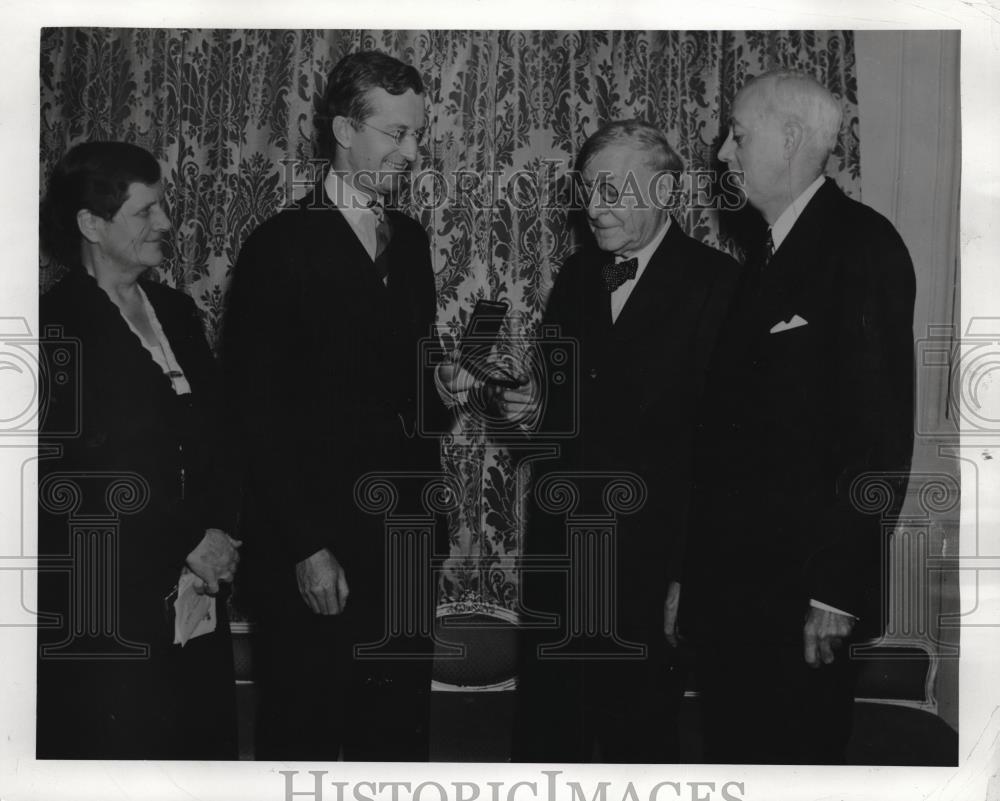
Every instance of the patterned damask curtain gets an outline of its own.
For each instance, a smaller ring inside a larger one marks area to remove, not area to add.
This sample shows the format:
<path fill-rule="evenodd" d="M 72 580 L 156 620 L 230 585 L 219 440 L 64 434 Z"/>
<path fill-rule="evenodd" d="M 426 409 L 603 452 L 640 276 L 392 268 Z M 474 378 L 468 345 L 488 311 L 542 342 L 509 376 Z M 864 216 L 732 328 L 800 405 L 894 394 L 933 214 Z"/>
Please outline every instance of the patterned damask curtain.
<path fill-rule="evenodd" d="M 733 97 L 747 77 L 775 66 L 792 66 L 813 74 L 844 101 L 845 123 L 828 171 L 850 195 L 860 191 L 857 97 L 853 35 L 849 32 L 775 31 L 337 31 L 44 29 L 41 38 L 41 177 L 44 184 L 53 165 L 69 146 L 90 139 L 123 139 L 147 147 L 162 163 L 168 212 L 175 225 L 173 253 L 160 269 L 160 278 L 195 297 L 211 341 L 216 341 L 231 267 L 247 234 L 288 200 L 304 193 L 313 151 L 312 107 L 332 66 L 348 51 L 377 48 L 417 66 L 427 86 L 430 138 L 423 148 L 421 169 L 461 178 L 440 203 L 440 185 L 422 180 L 407 206 L 428 230 L 439 293 L 439 323 L 446 339 L 459 333 L 477 297 L 508 300 L 516 316 L 515 333 L 529 333 L 536 328 L 555 275 L 576 241 L 556 190 L 585 138 L 606 121 L 640 116 L 663 129 L 689 170 L 713 170 Z M 445 468 L 461 477 L 467 492 L 463 509 L 451 522 L 451 557 L 441 584 L 441 601 L 449 606 L 509 613 L 516 605 L 515 559 L 522 534 L 523 454 L 490 445 L 471 423 L 442 446 Z M 700 240 L 735 250 L 714 210 L 681 207 L 676 219 Z M 42 256 L 40 282 L 44 290 L 57 275 Z"/>

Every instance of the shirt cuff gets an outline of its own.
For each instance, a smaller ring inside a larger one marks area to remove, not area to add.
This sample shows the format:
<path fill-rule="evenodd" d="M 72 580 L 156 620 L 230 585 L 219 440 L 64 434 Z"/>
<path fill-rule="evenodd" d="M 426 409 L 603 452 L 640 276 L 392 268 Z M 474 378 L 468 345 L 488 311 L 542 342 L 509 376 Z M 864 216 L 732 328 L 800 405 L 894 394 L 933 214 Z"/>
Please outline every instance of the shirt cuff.
<path fill-rule="evenodd" d="M 852 618 L 856 620 L 859 619 L 855 615 L 837 608 L 811 598 L 809 602 L 811 607 L 831 612 Z"/>
<path fill-rule="evenodd" d="M 440 377 L 439 368 L 434 371 L 435 385 L 438 393 L 444 404 L 449 408 L 464 406 L 467 402 L 470 389 L 468 388 L 461 389 L 455 392 L 451 392 Z"/>

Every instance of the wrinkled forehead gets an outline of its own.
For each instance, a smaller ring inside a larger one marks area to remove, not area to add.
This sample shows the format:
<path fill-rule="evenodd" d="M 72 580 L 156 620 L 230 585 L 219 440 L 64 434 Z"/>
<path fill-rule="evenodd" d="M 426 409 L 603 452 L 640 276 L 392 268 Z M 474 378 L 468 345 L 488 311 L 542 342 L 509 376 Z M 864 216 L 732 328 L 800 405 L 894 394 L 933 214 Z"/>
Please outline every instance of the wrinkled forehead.
<path fill-rule="evenodd" d="M 766 88 L 761 85 L 762 82 L 756 81 L 743 87 L 737 94 L 734 100 L 731 113 L 731 122 L 745 126 L 765 117 L 767 112 L 768 100 Z"/>
<path fill-rule="evenodd" d="M 598 180 L 606 181 L 618 185 L 625 181 L 628 175 L 645 174 L 649 171 L 648 163 L 650 154 L 644 148 L 629 139 L 610 144 L 594 153 L 582 169 L 581 176 L 585 182 L 592 183 Z"/>

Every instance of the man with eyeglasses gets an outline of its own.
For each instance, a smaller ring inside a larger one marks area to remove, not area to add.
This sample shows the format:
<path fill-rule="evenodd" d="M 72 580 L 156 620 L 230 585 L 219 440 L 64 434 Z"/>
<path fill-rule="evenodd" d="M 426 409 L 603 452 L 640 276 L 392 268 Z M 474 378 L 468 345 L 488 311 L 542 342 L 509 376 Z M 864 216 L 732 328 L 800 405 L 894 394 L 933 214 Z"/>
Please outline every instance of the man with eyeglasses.
<path fill-rule="evenodd" d="M 320 143 L 332 166 L 305 198 L 260 226 L 242 247 L 235 270 L 223 329 L 223 359 L 236 428 L 245 453 L 245 503 L 241 533 L 246 539 L 247 595 L 256 621 L 254 671 L 260 703 L 256 721 L 256 758 L 274 760 L 371 760 L 398 761 L 427 759 L 427 716 L 430 682 L 429 638 L 416 635 L 408 650 L 418 658 L 391 661 L 357 658 L 353 649 L 360 644 L 377 644 L 387 633 L 384 520 L 361 510 L 355 496 L 356 481 L 370 471 L 425 472 L 440 469 L 438 440 L 419 436 L 416 411 L 441 417 L 432 431 L 447 425 L 447 412 L 437 396 L 433 376 L 418 375 L 419 341 L 430 333 L 436 314 L 436 294 L 427 235 L 416 221 L 387 206 L 416 161 L 426 122 L 422 80 L 414 68 L 378 51 L 348 54 L 332 70 L 315 120 Z"/>

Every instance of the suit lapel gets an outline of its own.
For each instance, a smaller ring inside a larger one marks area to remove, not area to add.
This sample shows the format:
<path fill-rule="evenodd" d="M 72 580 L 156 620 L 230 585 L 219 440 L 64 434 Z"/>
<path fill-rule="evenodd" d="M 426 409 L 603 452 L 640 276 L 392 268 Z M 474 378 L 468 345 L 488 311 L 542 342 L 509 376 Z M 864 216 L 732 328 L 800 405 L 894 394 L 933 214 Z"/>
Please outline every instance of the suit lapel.
<path fill-rule="evenodd" d="M 684 235 L 676 221 L 672 221 L 669 230 L 650 260 L 629 297 L 612 329 L 615 337 L 619 339 L 627 339 L 642 333 L 651 322 L 659 321 L 669 309 L 683 294 L 680 290 L 683 272 L 674 261 L 681 256 Z"/>
<path fill-rule="evenodd" d="M 300 200 L 300 213 L 309 215 L 311 233 L 309 239 L 310 259 L 319 273 L 328 272 L 333 282 L 342 286 L 346 284 L 350 292 L 378 292 L 386 289 L 376 273 L 371 257 L 340 210 L 326 196 L 324 187 L 320 186 L 317 191 L 321 192 L 324 201 L 320 208 Z"/>
<path fill-rule="evenodd" d="M 829 222 L 832 207 L 836 205 L 840 191 L 835 182 L 827 178 L 800 215 L 769 263 L 763 269 L 760 281 L 760 323 L 761 335 L 769 335 L 771 327 L 781 320 L 786 321 L 799 311 L 804 295 L 816 288 L 815 272 L 817 261 L 817 242 L 830 242 Z"/>
<path fill-rule="evenodd" d="M 803 263 L 815 259 L 817 242 L 829 241 L 829 232 L 825 231 L 831 204 L 836 202 L 839 190 L 833 180 L 827 179 L 804 209 L 762 273 L 762 286 L 767 291 L 776 287 L 792 290 L 810 278 L 803 270 Z"/>
<path fill-rule="evenodd" d="M 607 336 L 612 327 L 610 296 L 604 287 L 601 278 L 601 267 L 613 256 L 595 247 L 587 252 L 587 260 L 582 270 L 584 299 L 583 308 L 587 311 L 582 324 L 590 336 L 599 339 Z"/>

